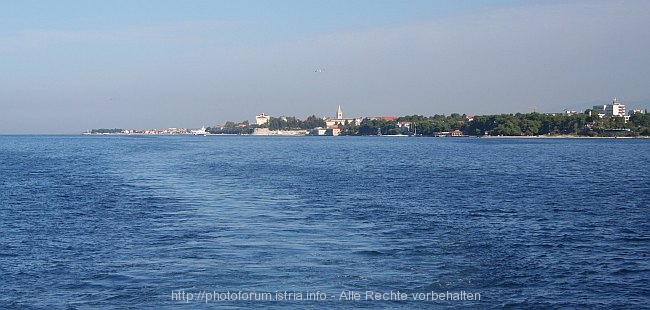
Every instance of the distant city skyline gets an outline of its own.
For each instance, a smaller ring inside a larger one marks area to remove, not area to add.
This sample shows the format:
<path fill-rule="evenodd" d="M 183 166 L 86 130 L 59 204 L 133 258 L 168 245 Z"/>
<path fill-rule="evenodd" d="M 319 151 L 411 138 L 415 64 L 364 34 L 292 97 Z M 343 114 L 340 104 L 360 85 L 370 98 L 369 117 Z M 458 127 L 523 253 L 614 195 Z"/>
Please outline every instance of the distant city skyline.
<path fill-rule="evenodd" d="M 615 96 L 630 109 L 650 108 L 650 2 L 639 0 L 607 1 L 603 0 L 547 1 L 516 0 L 472 1 L 388 0 L 278 1 L 159 1 L 147 0 L 99 2 L 65 0 L 53 2 L 29 0 L 5 3 L 0 6 L 0 134 L 33 133 L 77 133 L 90 128 L 195 128 L 232 121 L 254 120 L 261 111 L 273 116 L 331 116 L 339 104 L 349 116 L 385 115 L 486 114 L 541 112 L 583 111 L 593 106 L 609 104 Z"/>

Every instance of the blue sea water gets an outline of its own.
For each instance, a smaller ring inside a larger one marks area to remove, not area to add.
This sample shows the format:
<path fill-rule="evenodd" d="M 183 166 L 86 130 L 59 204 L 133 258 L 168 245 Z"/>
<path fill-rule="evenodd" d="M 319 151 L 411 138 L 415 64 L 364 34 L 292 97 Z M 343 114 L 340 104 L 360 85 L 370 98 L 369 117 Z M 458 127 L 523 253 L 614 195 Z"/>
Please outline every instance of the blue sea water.
<path fill-rule="evenodd" d="M 650 139 L 494 139 L 460 138 L 157 136 L 0 136 L 0 309 L 58 309 L 295 308 L 405 308 L 505 308 L 548 309 L 561 308 L 640 309 L 650 305 Z M 428 293 L 480 294 L 480 300 L 414 300 L 411 294 Z M 215 293 L 271 293 L 273 300 L 217 300 Z M 409 300 L 367 301 L 366 291 L 407 294 Z M 275 300 L 285 293 L 301 294 L 302 300 Z M 307 300 L 307 292 L 318 292 L 319 300 Z M 346 300 L 340 296 L 352 296 L 357 292 L 361 300 Z"/>

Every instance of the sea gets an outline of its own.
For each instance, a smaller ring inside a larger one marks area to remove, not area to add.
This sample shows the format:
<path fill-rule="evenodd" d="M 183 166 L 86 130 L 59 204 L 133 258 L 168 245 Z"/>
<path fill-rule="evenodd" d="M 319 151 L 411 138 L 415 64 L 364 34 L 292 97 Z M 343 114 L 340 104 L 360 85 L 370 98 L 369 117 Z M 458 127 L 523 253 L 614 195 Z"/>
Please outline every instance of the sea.
<path fill-rule="evenodd" d="M 650 139 L 550 139 L 387 137 L 313 137 L 72 135 L 68 136 L 0 136 L 0 308 L 5 309 L 459 309 L 641 309 L 650 307 Z"/>

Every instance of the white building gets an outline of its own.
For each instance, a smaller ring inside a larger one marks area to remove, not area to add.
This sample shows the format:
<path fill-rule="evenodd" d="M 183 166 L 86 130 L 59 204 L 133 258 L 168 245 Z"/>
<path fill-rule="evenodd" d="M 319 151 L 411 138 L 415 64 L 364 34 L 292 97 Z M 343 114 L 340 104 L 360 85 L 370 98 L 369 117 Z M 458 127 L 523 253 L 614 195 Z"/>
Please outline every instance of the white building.
<path fill-rule="evenodd" d="M 598 111 L 598 114 L 600 118 L 607 116 L 611 117 L 615 116 L 619 116 L 625 118 L 625 122 L 629 121 L 630 115 L 626 115 L 626 109 L 625 105 L 620 103 L 616 97 L 611 104 L 605 105 L 599 105 L 593 106 L 593 109 Z"/>
<path fill-rule="evenodd" d="M 593 110 L 598 110 L 600 116 L 626 116 L 626 110 L 625 105 L 620 103 L 617 99 L 618 98 L 614 98 L 612 104 L 603 105 L 599 105 L 593 106 Z"/>
<path fill-rule="evenodd" d="M 397 122 L 396 125 L 400 130 L 402 134 L 411 132 L 412 124 L 411 122 Z"/>
<path fill-rule="evenodd" d="M 206 130 L 205 126 L 202 126 L 201 129 L 194 130 L 190 130 L 190 133 L 194 135 L 206 135 L 209 133 Z"/>
<path fill-rule="evenodd" d="M 258 125 L 262 125 L 268 123 L 270 116 L 265 114 L 266 113 L 261 113 L 261 114 L 256 116 L 256 124 Z"/>
<path fill-rule="evenodd" d="M 316 136 L 338 136 L 342 133 L 341 132 L 340 128 L 334 127 L 332 128 L 328 128 L 326 129 L 322 128 L 318 128 L 312 129 L 309 133 L 309 135 Z"/>

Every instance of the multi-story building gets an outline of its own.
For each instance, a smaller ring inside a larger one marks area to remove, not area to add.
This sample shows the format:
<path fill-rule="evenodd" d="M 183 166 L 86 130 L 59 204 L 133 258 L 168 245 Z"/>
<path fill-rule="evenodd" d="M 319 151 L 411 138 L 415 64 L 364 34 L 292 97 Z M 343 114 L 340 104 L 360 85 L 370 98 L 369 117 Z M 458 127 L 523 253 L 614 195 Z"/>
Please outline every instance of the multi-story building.
<path fill-rule="evenodd" d="M 256 116 L 256 124 L 258 125 L 262 125 L 268 123 L 270 116 L 265 114 L 266 113 L 261 113 L 261 114 Z"/>
<path fill-rule="evenodd" d="M 593 106 L 593 109 L 598 111 L 599 112 L 599 116 L 603 117 L 606 116 L 620 116 L 625 117 L 626 115 L 626 110 L 625 105 L 620 103 L 617 98 L 614 98 L 612 104 L 603 105 L 599 105 Z"/>

